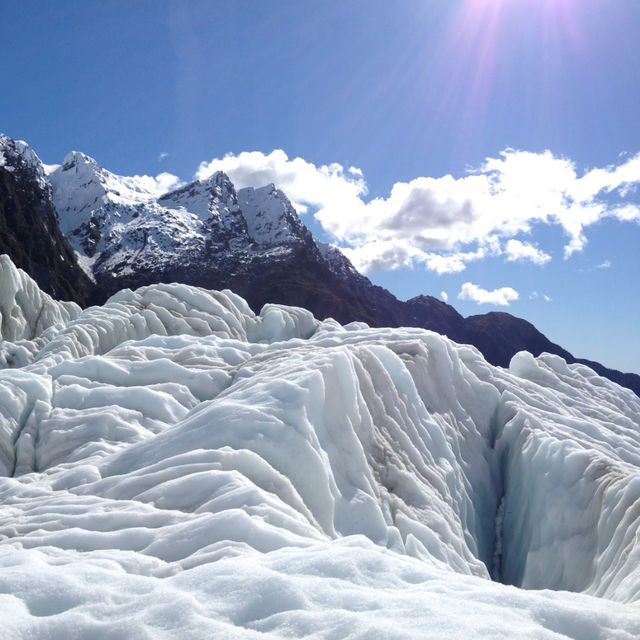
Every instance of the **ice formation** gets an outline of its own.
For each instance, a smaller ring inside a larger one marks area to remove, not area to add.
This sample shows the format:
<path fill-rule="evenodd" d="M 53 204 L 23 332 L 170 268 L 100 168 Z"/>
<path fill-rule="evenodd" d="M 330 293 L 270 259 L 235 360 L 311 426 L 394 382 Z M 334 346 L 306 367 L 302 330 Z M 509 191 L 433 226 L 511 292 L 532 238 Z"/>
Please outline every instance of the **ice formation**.
<path fill-rule="evenodd" d="M 117 293 L 103 306 L 83 310 L 51 300 L 7 260 L 0 261 L 2 328 L 0 384 L 0 629 L 10 638 L 277 638 L 640 638 L 640 474 L 640 398 L 580 365 L 568 365 L 557 356 L 517 354 L 507 370 L 488 365 L 477 350 L 422 329 L 371 329 L 360 323 L 342 326 L 331 320 L 319 322 L 303 309 L 268 305 L 256 316 L 239 296 L 181 285 L 158 285 Z"/>

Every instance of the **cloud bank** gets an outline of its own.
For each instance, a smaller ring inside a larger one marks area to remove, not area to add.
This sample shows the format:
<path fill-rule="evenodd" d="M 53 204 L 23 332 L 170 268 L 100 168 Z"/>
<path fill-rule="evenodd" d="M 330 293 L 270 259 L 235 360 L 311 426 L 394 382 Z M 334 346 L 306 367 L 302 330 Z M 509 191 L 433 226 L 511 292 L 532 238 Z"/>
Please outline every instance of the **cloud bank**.
<path fill-rule="evenodd" d="M 218 170 L 225 171 L 237 186 L 262 186 L 272 181 L 287 194 L 301 213 L 312 210 L 315 217 L 360 270 L 367 273 L 421 264 L 438 274 L 462 272 L 470 262 L 492 256 L 503 256 L 508 261 L 526 262 L 543 267 L 553 257 L 529 240 L 536 224 L 558 225 L 568 238 L 564 247 L 564 259 L 582 250 L 587 242 L 585 229 L 605 218 L 640 222 L 640 206 L 631 199 L 640 181 L 640 154 L 622 160 L 620 165 L 591 169 L 581 174 L 571 160 L 555 156 L 549 151 L 538 153 L 507 149 L 494 158 L 487 158 L 482 165 L 463 176 L 420 177 L 393 185 L 388 197 L 366 200 L 367 186 L 362 170 L 337 164 L 317 166 L 301 158 L 289 159 L 284 151 L 233 153 L 200 165 L 197 177 L 205 177 Z"/>

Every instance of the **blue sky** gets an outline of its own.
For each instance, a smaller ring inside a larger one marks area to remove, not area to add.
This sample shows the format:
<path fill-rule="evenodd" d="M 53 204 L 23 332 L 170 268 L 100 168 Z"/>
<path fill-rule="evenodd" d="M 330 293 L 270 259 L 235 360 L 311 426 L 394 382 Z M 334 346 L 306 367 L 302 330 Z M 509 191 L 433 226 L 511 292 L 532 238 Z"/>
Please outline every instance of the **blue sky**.
<path fill-rule="evenodd" d="M 640 372 L 638 277 L 640 273 L 640 195 L 640 122 L 640 3 L 635 0 L 483 0 L 215 1 L 117 0 L 44 2 L 2 3 L 0 131 L 28 142 L 46 163 L 58 163 L 70 149 L 82 150 L 110 170 L 122 175 L 172 173 L 184 181 L 222 167 L 240 184 L 276 181 L 299 207 L 304 220 L 317 235 L 341 245 L 371 279 L 404 299 L 422 293 L 446 298 L 464 315 L 503 309 L 532 322 L 551 339 L 580 357 L 592 358 L 619 369 Z"/>

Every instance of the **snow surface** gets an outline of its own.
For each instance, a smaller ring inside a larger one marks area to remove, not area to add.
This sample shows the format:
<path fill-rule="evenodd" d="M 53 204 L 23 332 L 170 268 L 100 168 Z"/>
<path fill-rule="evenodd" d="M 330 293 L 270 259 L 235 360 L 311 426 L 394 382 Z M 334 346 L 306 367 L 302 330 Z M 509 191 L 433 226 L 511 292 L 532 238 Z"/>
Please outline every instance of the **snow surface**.
<path fill-rule="evenodd" d="M 158 285 L 117 293 L 103 306 L 83 310 L 50 300 L 5 258 L 0 263 L 0 307 L 3 312 L 0 391 L 0 629 L 10 638 L 211 638 L 640 638 L 640 399 L 581 365 L 568 365 L 558 356 L 517 354 L 508 369 L 494 368 L 473 348 L 421 329 L 371 329 L 360 323 L 319 322 L 303 309 L 268 304 L 257 317 L 239 296 L 181 285 Z"/>
<path fill-rule="evenodd" d="M 49 172 L 48 177 L 51 182 L 53 200 L 63 232 L 78 255 L 80 265 L 94 277 L 93 269 L 121 272 L 132 265 L 139 269 L 150 269 L 154 264 L 174 261 L 178 255 L 191 255 L 204 245 L 201 221 L 191 213 L 184 211 L 173 212 L 157 203 L 161 194 L 157 182 L 150 176 L 123 177 L 115 175 L 99 166 L 95 160 L 79 152 L 71 152 L 58 167 Z"/>

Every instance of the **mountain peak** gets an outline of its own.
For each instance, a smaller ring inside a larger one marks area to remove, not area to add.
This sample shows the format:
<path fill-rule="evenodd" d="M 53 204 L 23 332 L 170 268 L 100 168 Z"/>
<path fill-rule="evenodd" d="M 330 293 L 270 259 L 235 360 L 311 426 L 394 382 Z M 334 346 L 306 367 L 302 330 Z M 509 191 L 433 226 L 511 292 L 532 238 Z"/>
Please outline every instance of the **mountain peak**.
<path fill-rule="evenodd" d="M 16 140 L 4 134 L 0 134 L 0 166 L 11 172 L 18 170 L 25 170 L 31 173 L 36 180 L 39 186 L 43 191 L 47 191 L 49 187 L 44 168 L 40 159 L 30 146 L 25 142 L 21 140 Z"/>
<path fill-rule="evenodd" d="M 204 178 L 202 178 L 197 181 L 204 185 L 211 185 L 220 186 L 233 185 L 230 179 L 226 173 L 220 170 L 219 170 Z"/>
<path fill-rule="evenodd" d="M 249 187 L 242 188 L 238 192 L 238 201 L 246 221 L 249 234 L 258 245 L 295 244 L 305 241 L 305 235 L 306 228 L 301 222 L 296 211 L 287 196 L 272 183 L 259 188 Z"/>
<path fill-rule="evenodd" d="M 86 166 L 96 170 L 100 168 L 95 159 L 79 151 L 71 151 L 64 158 L 61 168 L 62 171 L 67 171 L 76 168 L 76 170 L 80 167 Z"/>
<path fill-rule="evenodd" d="M 86 302 L 91 288 L 90 282 L 79 268 L 73 251 L 60 229 L 59 222 L 52 200 L 51 188 L 43 163 L 26 142 L 14 140 L 5 135 L 0 135 L 0 252 L 9 254 L 14 264 L 28 273 L 55 298 L 74 299 L 81 303 Z M 0 317 L 3 327 L 10 320 L 5 310 L 0 310 Z M 25 300 L 28 294 L 21 290 L 16 294 L 18 303 Z M 4 278 L 1 289 L 7 294 L 8 280 Z M 6 266 L 5 261 L 3 267 L 6 276 Z"/>

